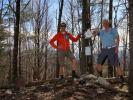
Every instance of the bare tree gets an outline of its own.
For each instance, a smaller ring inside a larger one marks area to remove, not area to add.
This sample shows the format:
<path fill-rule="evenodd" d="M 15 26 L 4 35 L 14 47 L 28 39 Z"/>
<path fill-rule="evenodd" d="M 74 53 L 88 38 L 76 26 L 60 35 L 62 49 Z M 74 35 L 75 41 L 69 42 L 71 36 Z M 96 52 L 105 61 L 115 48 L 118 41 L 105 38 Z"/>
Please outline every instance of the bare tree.
<path fill-rule="evenodd" d="M 132 21 L 133 15 L 133 5 L 132 7 L 133 3 L 133 0 L 128 0 L 129 2 L 129 44 L 130 50 L 129 48 L 130 54 L 130 59 L 129 72 L 129 90 L 130 96 L 129 100 L 133 100 L 133 66 L 132 68 L 133 63 L 132 58 L 133 60 L 133 44 L 132 46 L 133 42 L 133 19 Z"/>
<path fill-rule="evenodd" d="M 74 32 L 75 26 L 74 22 L 75 20 L 74 16 L 75 18 L 75 7 L 74 9 L 75 5 L 74 6 L 75 2 L 74 0 L 68 0 L 70 12 L 70 19 L 71 23 L 70 21 L 71 25 L 71 32 L 73 35 Z M 74 51 L 74 43 L 72 41 L 72 51 L 74 54 L 75 49 Z"/>
<path fill-rule="evenodd" d="M 127 59 L 126 55 L 127 57 L 128 45 L 128 37 L 129 33 L 128 35 L 129 31 L 129 26 L 128 28 L 129 20 L 129 14 L 125 14 L 127 15 L 127 21 L 126 30 L 125 37 L 123 43 L 124 41 L 123 54 L 123 67 L 124 73 L 126 76 L 125 70 L 126 72 L 127 63 Z M 127 2 L 126 0 L 125 1 L 125 6 L 126 10 L 125 8 L 126 12 L 127 13 L 128 13 L 128 9 L 126 1 Z"/>
<path fill-rule="evenodd" d="M 87 39 L 86 40 L 84 34 L 82 37 L 82 43 L 81 58 L 81 62 L 80 66 L 81 74 L 83 74 L 87 72 L 92 73 L 93 73 L 92 58 L 92 42 L 91 38 Z M 87 29 L 91 28 L 90 13 L 90 0 L 88 2 L 87 0 L 83 0 L 82 3 L 83 8 L 82 11 L 82 33 L 84 33 L 88 30 Z M 85 48 L 86 46 L 90 46 L 91 48 L 91 55 L 87 56 L 85 54 Z"/>
<path fill-rule="evenodd" d="M 43 24 L 45 17 L 47 21 L 47 19 L 44 15 L 46 14 L 47 17 L 47 9 L 48 11 L 47 3 L 48 1 L 47 0 L 41 1 L 43 0 L 33 1 L 35 0 L 31 1 L 33 2 L 32 4 L 33 10 L 32 8 L 33 12 L 33 28 L 35 32 L 34 35 L 35 35 L 34 40 L 35 46 L 35 50 L 34 65 L 33 69 L 34 75 L 33 73 L 33 78 L 39 80 L 41 79 L 41 75 L 43 71 L 42 70 L 42 63 L 41 65 L 42 59 L 42 50 L 45 45 L 45 43 L 43 44 L 41 40 L 41 37 L 43 33 L 48 34 L 48 31 L 45 30 L 48 30 L 47 25 L 46 27 L 44 22 Z M 46 41 L 45 39 L 44 42 Z M 43 2 L 43 6 L 42 4 Z M 46 69 L 46 66 L 45 67 Z"/>
<path fill-rule="evenodd" d="M 49 14 L 48 14 L 48 11 L 49 11 L 48 9 L 49 9 L 48 2 L 46 3 L 46 8 L 47 8 L 47 10 L 46 10 L 46 14 L 45 14 L 46 16 L 45 16 L 45 28 L 44 29 L 45 31 L 44 31 L 44 43 L 42 44 L 42 46 L 41 46 L 41 53 L 43 53 L 43 48 L 45 48 L 45 53 L 44 53 L 45 56 L 44 58 L 45 59 L 45 65 L 44 65 L 45 67 L 44 68 L 46 69 L 44 70 L 44 75 L 43 78 L 45 80 L 47 79 L 47 68 L 48 68 L 48 45 L 47 45 L 47 42 L 48 42 L 48 33 L 49 33 L 50 26 L 51 24 L 50 25 Z M 42 59 L 43 60 L 43 59 Z M 42 62 L 43 62 L 43 61 Z"/>
<path fill-rule="evenodd" d="M 15 82 L 18 77 L 18 58 L 17 60 L 18 56 L 18 44 L 19 34 L 19 30 L 20 26 L 19 28 L 20 18 L 20 0 L 16 0 L 16 10 L 15 15 L 16 19 L 14 27 L 14 43 L 13 56 L 13 69 L 12 67 L 13 70 L 12 71 L 13 77 L 12 80 L 14 84 Z"/>
<path fill-rule="evenodd" d="M 27 15 L 31 13 L 29 11 L 28 13 L 25 11 L 31 1 L 32 0 L 28 0 L 28 1 L 25 5 L 23 2 L 25 1 L 21 0 L 21 9 L 23 10 L 21 10 L 20 14 L 21 12 L 20 17 L 20 34 L 18 44 L 18 72 L 19 76 L 23 77 L 22 76 L 22 72 L 21 59 L 21 51 L 22 53 L 21 48 L 21 43 L 23 38 L 22 35 L 24 31 L 23 32 L 22 27 L 23 23 L 27 22 L 30 20 L 28 19 L 32 17 L 29 15 L 29 16 Z M 24 6 L 25 7 L 22 6 L 23 4 Z M 29 17 L 24 17 L 27 16 Z M 24 8 L 22 8 L 22 7 L 23 7 Z M 22 31 L 21 32 L 21 30 L 22 30 Z"/>
<path fill-rule="evenodd" d="M 110 0 L 109 3 L 109 17 L 110 27 L 112 27 L 112 20 L 113 10 L 112 12 L 113 8 L 113 0 Z M 113 77 L 113 67 L 115 66 L 112 66 L 108 58 L 108 77 Z"/>
<path fill-rule="evenodd" d="M 59 12 L 58 23 L 57 32 L 61 31 L 60 30 L 60 26 L 62 15 L 63 8 L 64 2 L 64 0 L 59 0 Z M 60 70 L 59 65 L 58 54 L 58 50 L 57 52 L 57 56 L 56 61 L 57 61 L 56 70 L 56 77 L 59 77 L 59 68 Z M 58 46 L 58 41 L 57 44 Z"/>

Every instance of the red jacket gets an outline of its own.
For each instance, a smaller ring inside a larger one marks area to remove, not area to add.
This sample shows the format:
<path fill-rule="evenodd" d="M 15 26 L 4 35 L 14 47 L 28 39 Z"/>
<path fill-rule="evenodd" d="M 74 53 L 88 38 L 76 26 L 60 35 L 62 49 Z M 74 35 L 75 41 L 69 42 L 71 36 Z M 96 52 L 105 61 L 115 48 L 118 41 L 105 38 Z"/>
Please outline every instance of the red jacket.
<path fill-rule="evenodd" d="M 60 32 L 56 34 L 50 41 L 51 46 L 59 50 L 66 51 L 67 51 L 71 48 L 70 47 L 69 39 L 73 41 L 74 42 L 78 41 L 78 40 L 80 37 L 80 35 L 78 35 L 75 37 L 74 38 L 72 34 L 71 36 L 71 34 L 66 32 L 63 34 Z M 55 43 L 56 40 L 58 43 L 58 48 L 57 45 Z"/>

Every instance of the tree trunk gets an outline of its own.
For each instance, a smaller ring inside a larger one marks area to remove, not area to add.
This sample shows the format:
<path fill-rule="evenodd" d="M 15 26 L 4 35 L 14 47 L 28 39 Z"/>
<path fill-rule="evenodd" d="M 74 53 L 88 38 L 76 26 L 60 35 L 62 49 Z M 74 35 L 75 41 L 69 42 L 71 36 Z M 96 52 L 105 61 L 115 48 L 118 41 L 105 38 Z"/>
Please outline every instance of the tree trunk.
<path fill-rule="evenodd" d="M 12 81 L 12 52 L 11 47 L 10 45 L 8 53 L 9 59 L 9 65 L 8 78 L 8 83 L 11 83 Z M 9 23 L 9 33 L 11 30 L 11 21 L 9 17 L 9 20 L 8 19 Z M 1 20 L 2 16 L 2 10 L 1 10 L 0 15 L 0 23 L 1 25 L 1 21 L 2 19 Z M 8 44 L 11 44 L 11 40 L 9 39 L 12 37 L 9 37 L 8 42 Z M 9 16 L 10 18 L 11 16 L 11 11 L 9 9 Z M 3 9 L 3 2 L 4 0 L 1 1 L 2 3 L 1 9 L 2 9 Z M 9 3 L 10 5 L 10 2 Z"/>
<path fill-rule="evenodd" d="M 41 79 L 41 73 L 44 72 L 40 69 L 42 68 L 41 63 L 42 57 L 40 47 L 41 40 L 40 37 L 42 33 L 43 25 L 45 11 L 49 10 L 46 8 L 45 7 L 47 3 L 46 4 L 46 0 L 41 1 L 43 0 L 37 0 L 35 5 L 37 8 L 36 12 L 36 16 L 34 16 L 35 22 L 35 50 L 34 65 L 34 70 L 33 68 L 34 71 L 33 78 L 39 80 Z M 42 3 L 43 6 L 41 6 Z"/>
<path fill-rule="evenodd" d="M 20 0 L 16 0 L 16 11 L 15 15 L 16 19 L 14 29 L 14 42 L 13 55 L 13 64 L 12 73 L 13 75 L 12 82 L 15 83 L 15 81 L 18 77 L 18 59 L 17 61 L 18 55 L 18 42 L 19 34 L 19 30 L 20 16 Z"/>
<path fill-rule="evenodd" d="M 102 26 L 103 16 L 103 5 L 104 7 L 103 2 L 104 4 L 103 0 L 101 2 L 101 10 L 100 14 L 101 12 L 101 17 L 100 21 L 101 23 L 100 27 L 102 30 Z M 98 35 L 98 42 L 99 40 L 98 45 L 98 52 L 100 52 L 102 48 L 102 44 L 100 40 L 100 37 Z"/>
<path fill-rule="evenodd" d="M 131 96 L 129 100 L 133 100 L 133 60 L 132 62 L 133 58 L 133 44 L 132 46 L 133 42 L 133 19 L 132 21 L 133 15 L 133 0 L 129 0 L 129 46 L 130 50 L 129 48 L 130 54 L 130 59 L 129 72 L 129 90 L 130 96 Z"/>
<path fill-rule="evenodd" d="M 109 17 L 110 27 L 112 27 L 112 18 L 113 12 L 112 14 L 113 4 L 113 0 L 110 0 L 109 7 Z"/>
<path fill-rule="evenodd" d="M 47 73 L 47 46 L 45 46 L 45 69 L 44 76 L 44 80 L 46 80 L 47 76 L 46 77 Z"/>
<path fill-rule="evenodd" d="M 89 38 L 89 45 L 91 48 L 91 55 L 88 56 L 87 63 L 88 67 L 87 65 L 88 69 L 88 71 L 91 75 L 92 74 L 94 73 L 93 64 L 93 51 L 92 53 L 93 49 L 92 50 L 93 46 L 92 40 L 93 39 Z M 88 11 L 88 16 L 89 20 L 88 18 L 88 25 L 89 23 L 88 28 L 92 29 L 91 28 L 91 20 L 90 13 L 91 15 L 90 8 L 90 0 L 88 1 L 89 5 L 88 3 L 89 6 Z"/>
<path fill-rule="evenodd" d="M 58 5 L 60 5 L 59 8 L 59 14 L 58 23 L 57 32 L 61 31 L 60 30 L 60 26 L 62 14 L 64 2 L 64 0 L 60 0 L 61 4 Z M 58 79 L 59 75 L 59 69 L 60 69 L 58 57 L 58 51 L 57 49 L 57 54 L 56 63 L 57 61 L 56 68 L 56 76 Z M 57 45 L 58 47 L 58 43 L 57 41 Z"/>
<path fill-rule="evenodd" d="M 71 31 L 73 35 L 74 29 L 74 14 L 73 10 L 74 12 L 73 4 L 73 0 L 70 0 L 70 4 L 71 16 L 71 20 L 72 30 Z M 72 41 L 72 51 L 74 54 L 74 43 Z"/>
<path fill-rule="evenodd" d="M 46 77 L 47 73 L 48 63 L 47 64 L 48 57 L 48 53 L 47 55 L 48 51 L 47 53 L 48 49 L 47 44 L 45 46 L 45 66 L 44 79 L 45 81 L 47 79 L 47 75 Z M 45 41 L 48 41 L 48 9 L 46 12 L 45 25 L 45 31 L 46 29 L 45 34 Z M 48 6 L 48 5 L 49 4 L 45 5 Z M 43 50 L 42 51 L 43 53 Z"/>
<path fill-rule="evenodd" d="M 112 17 L 113 13 L 112 15 L 113 4 L 113 0 L 110 0 L 109 7 L 109 19 L 111 29 L 112 27 Z M 113 77 L 113 67 L 115 66 L 112 66 L 108 58 L 108 77 Z"/>
<path fill-rule="evenodd" d="M 103 17 L 103 0 L 101 2 L 101 17 L 100 21 L 101 19 L 101 24 L 100 28 L 102 29 L 102 25 Z M 99 49 L 100 47 L 100 42 L 99 44 Z"/>
<path fill-rule="evenodd" d="M 81 42 L 82 40 L 82 48 L 81 53 L 80 66 L 81 74 L 87 73 L 85 72 L 93 73 L 92 59 L 92 55 L 88 56 L 85 55 L 85 48 L 86 46 L 90 46 L 91 48 L 91 55 L 92 53 L 92 42 L 91 38 L 87 39 L 85 39 L 85 35 L 83 35 L 82 38 Z M 82 11 L 82 33 L 84 33 L 88 30 L 87 29 L 91 28 L 90 17 L 90 2 L 86 1 L 88 0 L 83 0 L 82 3 L 83 8 Z"/>
<path fill-rule="evenodd" d="M 19 61 L 18 68 L 19 76 L 21 76 L 21 70 L 22 72 L 21 67 L 21 36 L 19 39 L 19 47 L 18 45 L 19 49 L 18 48 L 19 52 Z"/>
<path fill-rule="evenodd" d="M 127 63 L 126 59 L 127 51 L 128 47 L 127 49 L 128 43 L 128 34 L 129 26 L 128 28 L 129 20 L 129 15 L 127 13 L 127 28 L 125 40 L 125 44 L 123 52 L 123 67 L 124 75 L 126 75 L 126 71 Z M 127 8 L 126 10 L 128 10 Z M 125 6 L 126 6 L 126 5 L 125 4 Z"/>

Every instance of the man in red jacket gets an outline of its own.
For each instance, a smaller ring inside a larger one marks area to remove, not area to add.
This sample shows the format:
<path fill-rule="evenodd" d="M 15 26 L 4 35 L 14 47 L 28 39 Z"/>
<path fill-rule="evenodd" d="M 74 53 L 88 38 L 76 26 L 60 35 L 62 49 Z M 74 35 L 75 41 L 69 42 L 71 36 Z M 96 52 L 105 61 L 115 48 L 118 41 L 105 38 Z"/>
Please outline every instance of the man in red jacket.
<path fill-rule="evenodd" d="M 64 23 L 61 23 L 60 28 L 60 32 L 57 33 L 50 41 L 50 43 L 52 47 L 58 50 L 59 61 L 60 69 L 59 73 L 60 75 L 60 79 L 63 79 L 64 78 L 63 75 L 65 63 L 65 57 L 68 57 L 72 62 L 72 77 L 73 79 L 78 78 L 78 77 L 75 71 L 77 68 L 76 69 L 77 65 L 77 61 L 74 56 L 72 52 L 70 50 L 70 45 L 69 40 L 74 41 L 72 42 L 77 42 L 79 39 L 81 34 L 79 34 L 75 37 L 74 37 L 69 33 L 66 31 L 66 23 L 62 22 Z M 54 43 L 56 42 L 54 41 L 57 41 L 58 45 Z"/>

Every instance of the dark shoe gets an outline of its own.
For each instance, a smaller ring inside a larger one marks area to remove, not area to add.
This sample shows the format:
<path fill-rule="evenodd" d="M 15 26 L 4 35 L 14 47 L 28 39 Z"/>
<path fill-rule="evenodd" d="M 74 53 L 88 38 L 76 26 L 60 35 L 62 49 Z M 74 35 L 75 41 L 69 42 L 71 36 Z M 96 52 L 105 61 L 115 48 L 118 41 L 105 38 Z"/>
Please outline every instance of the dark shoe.
<path fill-rule="evenodd" d="M 72 74 L 73 81 L 74 80 L 79 79 L 79 77 L 73 69 Z"/>
<path fill-rule="evenodd" d="M 123 76 L 119 76 L 120 79 L 123 84 L 125 81 L 124 77 Z"/>
<path fill-rule="evenodd" d="M 102 77 L 102 72 L 97 71 L 97 75 L 98 77 Z"/>
<path fill-rule="evenodd" d="M 64 78 L 63 74 L 62 76 L 61 74 L 59 77 L 59 80 L 63 80 Z"/>
<path fill-rule="evenodd" d="M 122 84 L 125 82 L 124 79 L 125 78 L 117 77 L 116 78 L 116 82 Z"/>
<path fill-rule="evenodd" d="M 64 83 L 65 82 L 65 78 L 61 76 L 60 76 L 58 80 L 58 83 Z"/>
<path fill-rule="evenodd" d="M 81 80 L 80 79 L 79 84 L 84 85 L 86 82 L 86 80 Z"/>

